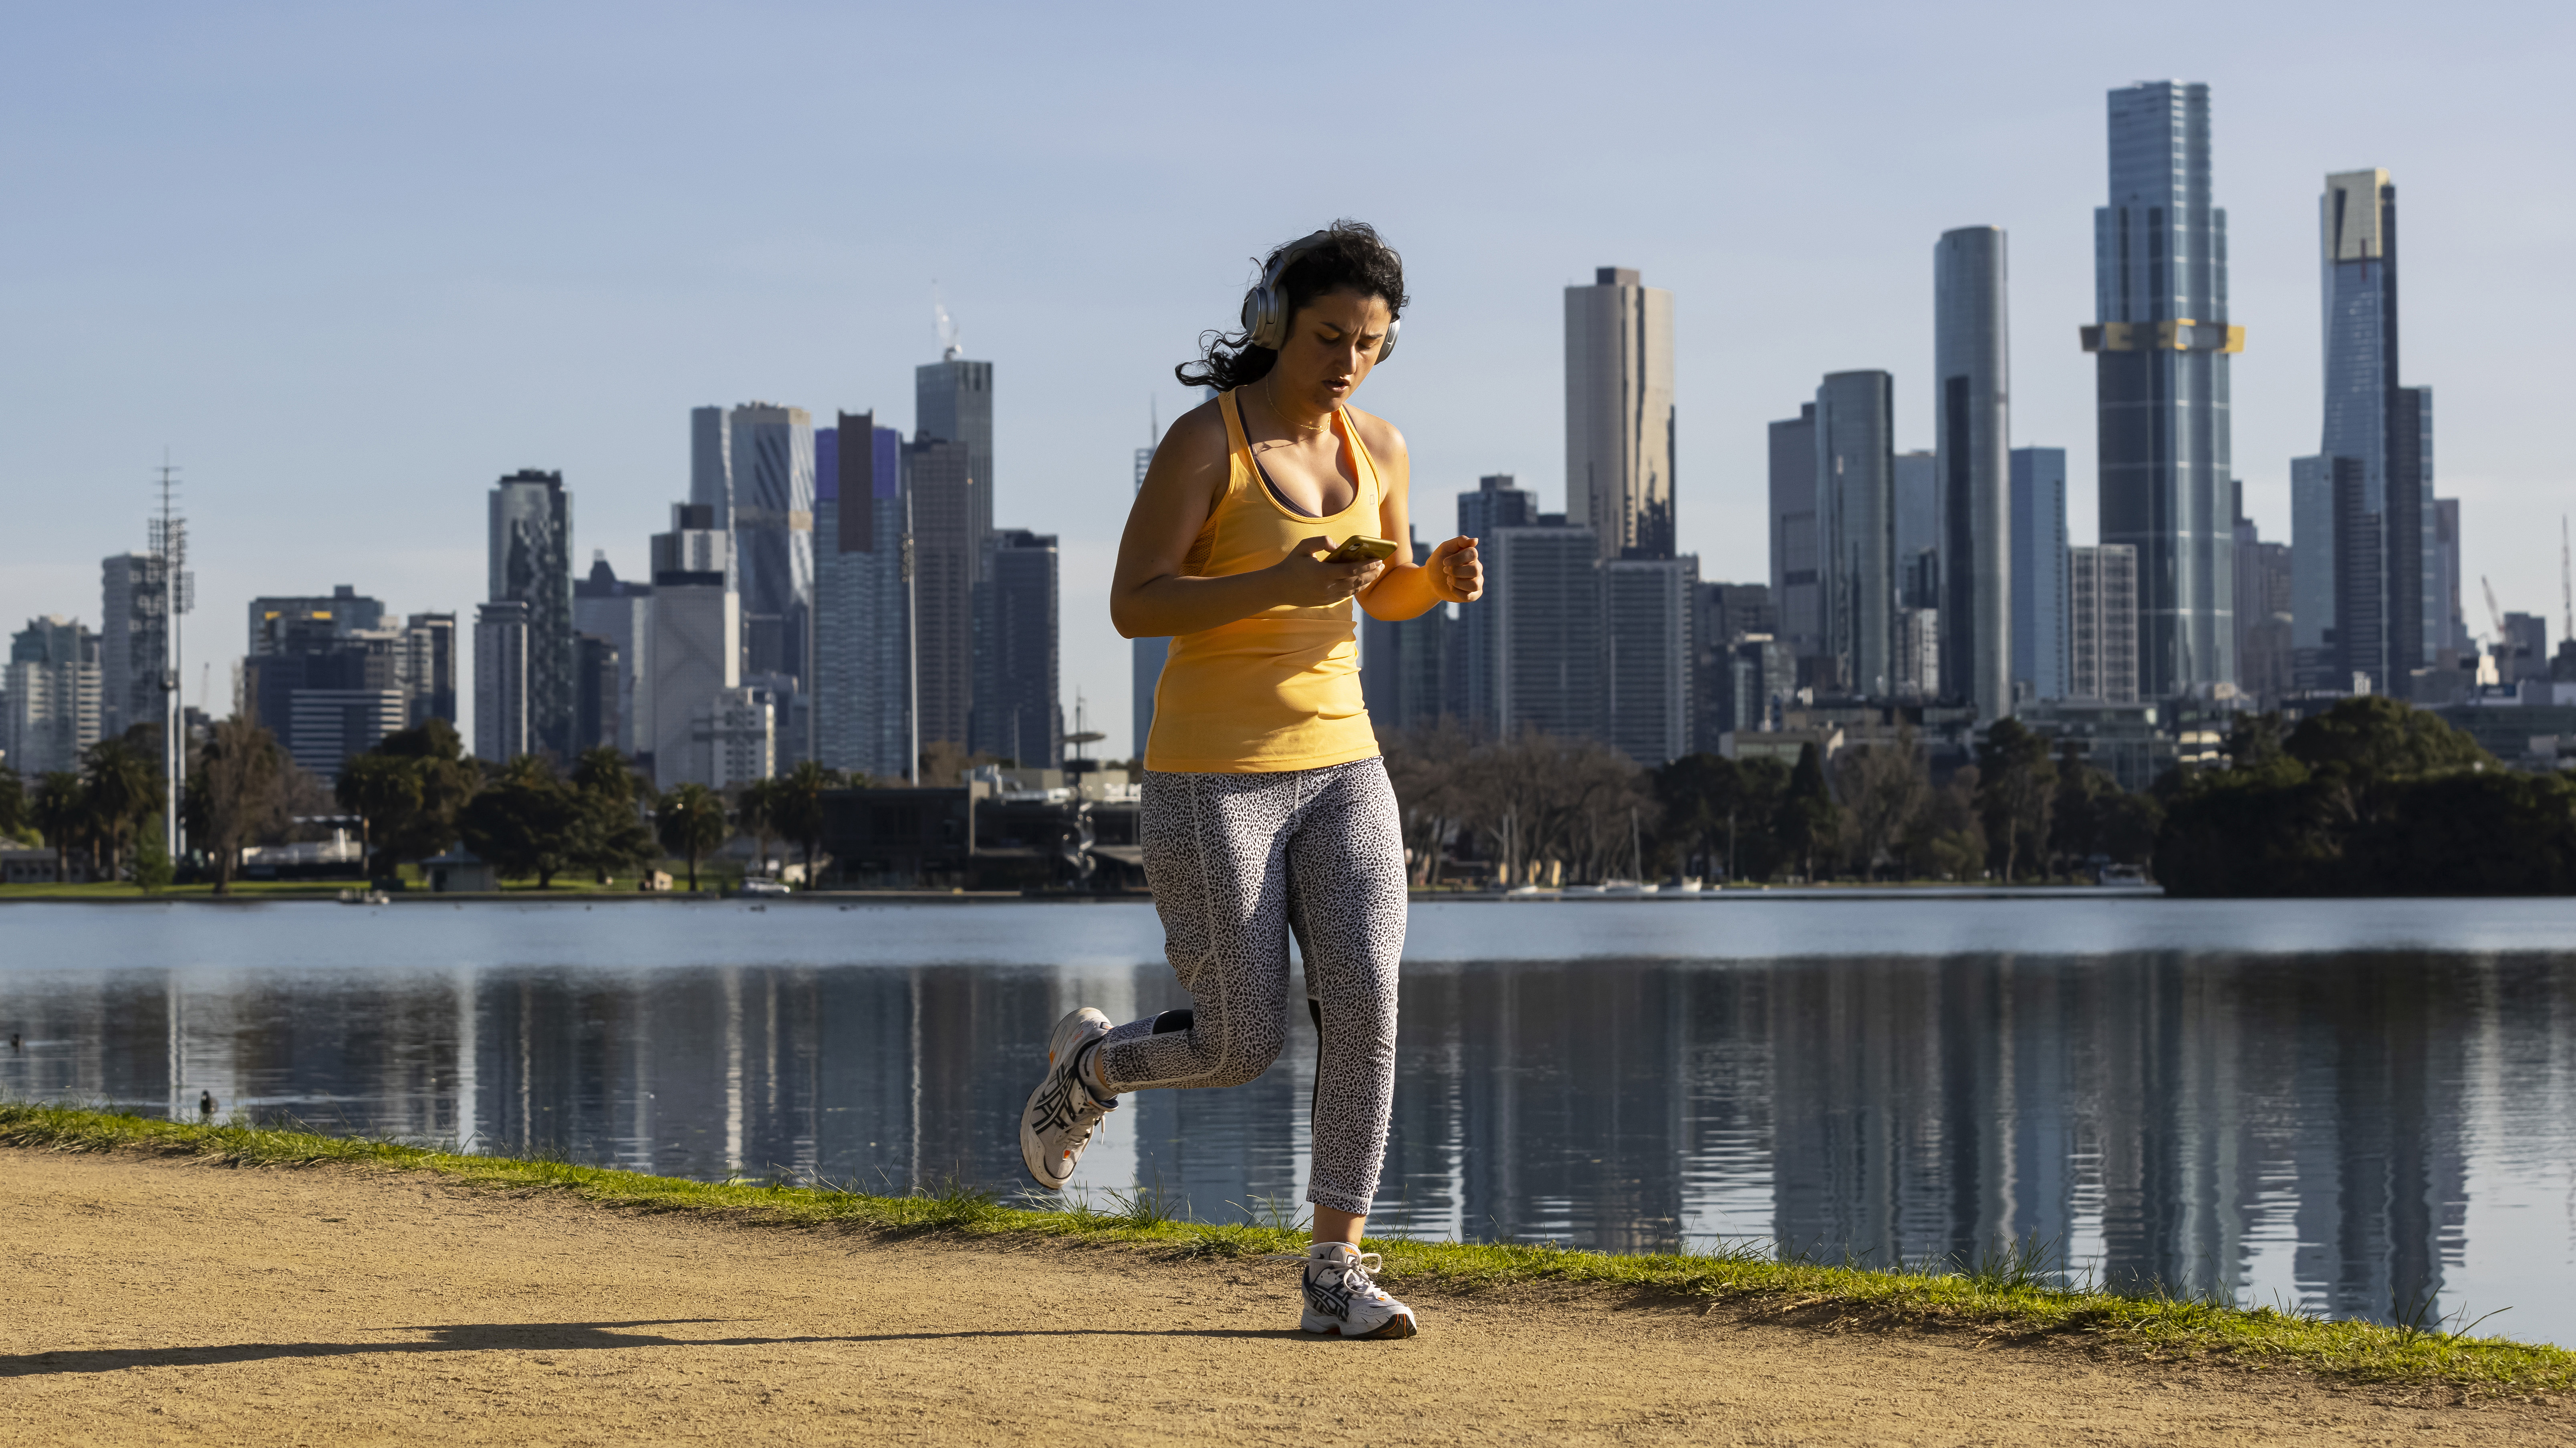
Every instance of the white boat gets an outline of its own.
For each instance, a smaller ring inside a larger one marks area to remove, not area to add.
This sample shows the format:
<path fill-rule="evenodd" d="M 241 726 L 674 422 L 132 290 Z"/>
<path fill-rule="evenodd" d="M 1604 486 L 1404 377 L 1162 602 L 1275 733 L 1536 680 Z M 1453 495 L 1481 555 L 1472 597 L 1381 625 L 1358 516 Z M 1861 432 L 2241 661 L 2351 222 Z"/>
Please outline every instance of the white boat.
<path fill-rule="evenodd" d="M 1563 887 L 1561 894 L 1566 897 L 1589 896 L 1599 896 L 1607 893 L 1604 886 L 1599 884 L 1576 884 Z"/>
<path fill-rule="evenodd" d="M 1669 887 L 1673 893 L 1695 895 L 1703 892 L 1703 881 L 1694 877 L 1685 877 Z"/>
<path fill-rule="evenodd" d="M 757 877 L 744 879 L 739 893 L 745 896 L 758 897 L 784 897 L 791 893 L 789 886 L 777 880 Z"/>

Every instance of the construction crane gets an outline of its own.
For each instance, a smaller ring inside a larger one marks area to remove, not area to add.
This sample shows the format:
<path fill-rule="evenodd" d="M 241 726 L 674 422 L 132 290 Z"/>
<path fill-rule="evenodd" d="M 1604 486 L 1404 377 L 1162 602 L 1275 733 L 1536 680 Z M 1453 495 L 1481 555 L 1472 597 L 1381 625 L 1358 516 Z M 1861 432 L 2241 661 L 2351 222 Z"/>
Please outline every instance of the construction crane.
<path fill-rule="evenodd" d="M 2562 639 L 2576 639 L 2576 587 L 2571 587 L 2571 576 L 2568 517 L 2562 513 L 2562 606 L 2563 614 Z"/>
<path fill-rule="evenodd" d="M 2507 642 L 2503 617 L 2491 584 L 2485 575 L 2481 575 L 2481 584 L 2493 631 L 2492 636 L 2500 648 Z"/>

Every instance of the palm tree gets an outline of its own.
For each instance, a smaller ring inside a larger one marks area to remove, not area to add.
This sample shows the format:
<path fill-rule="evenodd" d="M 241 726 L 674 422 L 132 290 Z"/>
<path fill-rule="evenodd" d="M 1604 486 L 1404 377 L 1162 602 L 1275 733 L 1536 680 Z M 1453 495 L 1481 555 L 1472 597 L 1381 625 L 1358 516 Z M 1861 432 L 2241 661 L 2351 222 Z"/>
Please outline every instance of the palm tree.
<path fill-rule="evenodd" d="M 15 838 L 27 823 L 26 811 L 28 803 L 23 780 L 15 770 L 0 766 L 0 839 Z"/>
<path fill-rule="evenodd" d="M 735 817 L 738 828 L 753 835 L 758 847 L 756 870 L 765 874 L 768 866 L 768 843 L 771 836 L 780 831 L 778 819 L 782 781 L 771 778 L 754 781 L 743 786 L 736 796 Z"/>
<path fill-rule="evenodd" d="M 805 887 L 811 889 L 815 881 L 815 861 L 824 827 L 823 793 L 846 786 L 846 776 L 811 759 L 800 762 L 789 774 L 775 781 L 769 804 L 770 818 L 780 833 L 802 845 Z"/>
<path fill-rule="evenodd" d="M 121 878 L 127 840 L 139 820 L 161 811 L 165 792 L 156 771 L 122 738 L 100 740 L 83 752 L 84 795 L 90 808 L 93 842 L 107 845 L 109 878 Z"/>
<path fill-rule="evenodd" d="M 702 784 L 682 784 L 663 797 L 657 816 L 657 833 L 664 848 L 687 859 L 689 887 L 693 894 L 698 888 L 698 869 L 701 857 L 722 845 L 727 835 L 727 817 L 721 799 Z"/>
<path fill-rule="evenodd" d="M 28 816 L 56 854 L 56 884 L 68 884 L 68 862 L 70 847 L 89 820 L 89 807 L 80 775 L 58 771 L 44 774 Z"/>

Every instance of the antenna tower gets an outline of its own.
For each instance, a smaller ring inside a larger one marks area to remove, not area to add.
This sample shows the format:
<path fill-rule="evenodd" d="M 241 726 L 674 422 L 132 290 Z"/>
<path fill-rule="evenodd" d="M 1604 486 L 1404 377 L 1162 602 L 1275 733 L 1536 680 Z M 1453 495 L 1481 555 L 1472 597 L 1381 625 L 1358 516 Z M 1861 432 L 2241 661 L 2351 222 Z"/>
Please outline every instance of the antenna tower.
<path fill-rule="evenodd" d="M 163 731 L 165 794 L 164 823 L 166 855 L 174 865 L 184 857 L 186 845 L 182 809 L 187 763 L 186 715 L 182 677 L 183 654 L 181 617 L 193 609 L 193 576 L 187 567 L 186 522 L 178 507 L 179 469 L 170 464 L 166 461 L 159 469 L 159 511 L 148 523 L 148 543 L 161 593 L 164 635 L 159 684 L 164 696 Z"/>
<path fill-rule="evenodd" d="M 962 333 L 945 306 L 939 282 L 933 279 L 934 323 L 943 361 L 956 359 L 962 356 Z"/>
<path fill-rule="evenodd" d="M 2568 517 L 2562 513 L 2562 638 L 2576 638 L 2576 586 L 2571 586 L 2571 574 Z"/>

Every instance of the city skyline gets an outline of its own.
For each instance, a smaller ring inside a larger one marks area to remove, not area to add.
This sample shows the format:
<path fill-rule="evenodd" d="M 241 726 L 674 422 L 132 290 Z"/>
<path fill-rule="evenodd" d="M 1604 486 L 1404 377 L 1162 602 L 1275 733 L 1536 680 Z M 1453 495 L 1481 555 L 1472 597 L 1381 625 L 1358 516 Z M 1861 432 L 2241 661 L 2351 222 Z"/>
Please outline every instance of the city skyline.
<path fill-rule="evenodd" d="M 822 211 L 762 234 L 685 218 L 681 251 L 615 244 L 585 222 L 572 249 L 509 227 L 443 261 L 398 238 L 314 270 L 312 249 L 146 165 L 135 180 L 205 219 L 184 249 L 117 241 L 123 205 L 93 197 L 2 243 L 32 288 L 17 313 L 36 362 L 11 363 L 20 425 L 0 448 L 0 485 L 49 519 L 0 547 L 0 613 L 93 617 L 98 557 L 131 545 L 161 443 L 191 472 L 203 606 L 226 613 L 254 592 L 318 591 L 355 576 L 396 609 L 472 612 L 481 540 L 459 498 L 522 466 L 558 470 L 583 501 L 571 556 L 605 548 L 620 577 L 645 576 L 644 543 L 686 488 L 678 412 L 706 401 L 766 397 L 813 410 L 874 408 L 901 431 L 903 370 L 935 358 L 929 279 L 939 277 L 969 347 L 1012 377 L 996 426 L 1013 467 L 997 505 L 1015 524 L 1062 538 L 1065 689 L 1089 695 L 1096 725 L 1121 738 L 1129 649 L 1108 629 L 1102 599 L 1123 496 L 1115 486 L 1150 403 L 1189 402 L 1165 377 L 1200 328 L 1229 318 L 1249 253 L 1336 211 L 1378 220 L 1412 264 L 1406 348 L 1360 400 L 1407 429 L 1425 523 L 1483 473 L 1514 472 L 1561 509 L 1561 291 L 1609 261 L 1675 294 L 1680 546 L 1710 579 L 1761 579 L 1762 429 L 1827 371 L 1882 367 L 1896 378 L 1896 447 L 1930 447 L 1931 326 L 1920 249 L 1956 225 L 1991 222 L 2013 233 L 2013 442 L 2067 448 L 2070 541 L 2094 538 L 2092 378 L 2071 334 L 2090 314 L 2090 209 L 2100 201 L 2101 95 L 2143 72 L 2207 82 L 2218 99 L 2217 187 L 2231 210 L 2232 319 L 2258 338 L 2236 381 L 2235 469 L 2266 540 L 2290 537 L 2288 459 L 2316 450 L 2316 177 L 2381 164 L 2423 198 L 2408 231 L 2408 371 L 2444 387 L 2442 494 L 2464 498 L 2463 590 L 2492 575 L 2509 608 L 2550 613 L 2556 559 L 2542 527 L 2510 528 L 2516 506 L 2556 513 L 2559 466 L 2527 419 L 2548 413 L 2519 335 L 2548 335 L 2561 302 L 2502 282 L 2567 231 L 2566 217 L 2514 192 L 2534 130 L 2512 78 L 2567 30 L 2545 18 L 2523 57 L 2471 56 L 2435 30 L 2410 31 L 2404 66 L 2284 31 L 2253 34 L 2221 61 L 2152 45 L 2106 51 L 2079 24 L 2030 18 L 2028 35 L 1967 73 L 2015 76 L 1976 116 L 1891 130 L 1885 111 L 1796 97 L 1804 73 L 1754 85 L 1741 104 L 1775 122 L 1777 156 L 1748 160 L 1713 153 L 1705 101 L 1659 100 L 1634 153 L 1572 165 L 1607 133 L 1588 120 L 1530 149 L 1531 122 L 1502 117 L 1484 139 L 1442 141 L 1432 121 L 1468 81 L 1442 60 L 1385 125 L 1422 158 L 1419 186 L 1292 188 L 1270 208 L 1168 226 L 1147 249 L 1122 225 L 1053 255 L 989 221 L 993 206 L 1031 204 L 1073 225 L 1109 161 L 1081 158 L 1062 181 L 1035 176 L 1016 109 L 946 141 L 888 163 L 901 180 L 936 161 L 960 219 L 872 228 L 875 240 L 844 243 Z M 488 85 L 526 60 L 470 59 L 451 45 L 372 74 L 387 97 L 352 116 L 349 135 L 390 138 L 326 238 L 351 242 L 412 213 L 373 181 L 423 176 L 453 189 L 453 156 L 396 125 L 435 88 L 406 67 L 463 66 Z M 271 61 L 192 21 L 118 52 L 147 78 L 216 59 L 249 76 L 361 48 L 346 25 L 284 40 Z M 153 111 L 113 122 L 55 78 L 30 73 L 12 105 L 47 115 L 35 154 L 111 158 L 160 136 Z M 1680 168 L 1773 218 L 1761 239 L 1707 224 L 1706 204 L 1639 198 L 1642 170 Z M 358 387 L 423 403 L 446 422 L 391 450 L 353 450 Z M 316 100 L 290 82 L 272 100 L 190 111 L 196 146 L 230 146 Z M 672 63 L 679 39 L 646 27 L 565 77 L 563 96 L 599 95 L 615 76 Z M 1163 160 L 1134 161 L 1120 214 L 1143 182 L 1155 222 L 1206 198 L 1209 182 Z M 2403 98 L 2474 62 L 2495 98 L 2463 121 Z M 291 218 L 278 192 L 316 159 L 301 153 L 247 165 L 241 196 Z M 502 130 L 550 156 L 590 135 L 553 105 Z M 2317 102 L 2360 74 L 2400 99 L 2321 128 Z M 1532 190 L 1508 218 L 1474 197 L 1506 150 Z M 1548 46 L 1578 92 L 1605 83 L 1605 54 L 1589 39 Z M 735 294 L 753 282 L 808 299 L 746 329 Z M 399 278 L 426 284 L 452 316 L 403 301 L 346 309 Z M 500 160 L 489 186 L 545 209 L 530 163 Z M 106 356 L 78 341 L 71 314 L 146 344 Z M 1166 38 L 1101 71 L 1205 57 Z M 1536 63 L 1532 27 L 1507 21 L 1506 76 Z M 706 136 L 647 128 L 683 157 L 734 133 L 705 116 Z M 106 53 L 96 28 L 62 20 L 60 54 Z M 221 638 L 191 660 L 210 662 L 218 713 L 234 644 Z M 645 151 L 601 136 L 607 169 L 632 178 Z M 891 124 L 920 98 L 903 84 L 867 108 Z M 1896 61 L 1870 55 L 1834 84 L 1862 89 Z M 1034 73 L 1035 59 L 1006 46 L 988 80 Z M 1662 67 L 1712 53 L 1686 24 Z M 193 295 L 148 326 L 126 307 Z M 1113 108 L 1098 137 L 1144 115 Z M 891 43 L 936 42 L 907 21 Z M 470 337 L 478 367 L 446 366 Z M 1422 33 L 1399 17 L 1390 44 Z"/>

